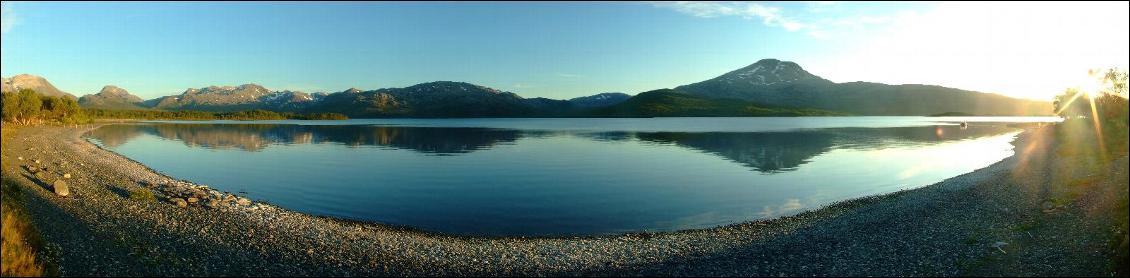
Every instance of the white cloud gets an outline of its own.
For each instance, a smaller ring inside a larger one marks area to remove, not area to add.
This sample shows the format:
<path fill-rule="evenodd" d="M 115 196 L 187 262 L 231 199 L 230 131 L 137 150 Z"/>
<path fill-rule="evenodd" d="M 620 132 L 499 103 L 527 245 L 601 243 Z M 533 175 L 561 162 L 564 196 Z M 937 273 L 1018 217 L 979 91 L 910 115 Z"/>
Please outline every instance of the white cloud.
<path fill-rule="evenodd" d="M 797 31 L 803 29 L 806 25 L 798 21 L 784 16 L 780 8 L 763 5 L 758 3 L 740 2 L 703 2 L 680 1 L 676 2 L 658 2 L 652 4 L 658 7 L 669 8 L 679 12 L 699 17 L 709 18 L 725 16 L 737 16 L 749 19 L 760 19 L 764 25 L 774 27 L 780 27 L 790 31 Z"/>
<path fill-rule="evenodd" d="M 9 2 L 0 2 L 0 33 L 6 34 L 16 25 L 20 22 L 20 18 L 15 13 L 13 9 L 13 3 Z"/>

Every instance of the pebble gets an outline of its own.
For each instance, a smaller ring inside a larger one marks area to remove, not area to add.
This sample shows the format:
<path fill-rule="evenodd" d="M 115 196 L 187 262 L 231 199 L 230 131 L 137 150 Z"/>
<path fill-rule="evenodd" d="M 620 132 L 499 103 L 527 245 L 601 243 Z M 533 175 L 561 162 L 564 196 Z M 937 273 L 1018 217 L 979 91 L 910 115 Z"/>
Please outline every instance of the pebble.
<path fill-rule="evenodd" d="M 61 197 L 65 197 L 69 195 L 70 193 L 69 187 L 65 180 L 55 180 L 52 184 L 52 188 L 55 194 Z"/>

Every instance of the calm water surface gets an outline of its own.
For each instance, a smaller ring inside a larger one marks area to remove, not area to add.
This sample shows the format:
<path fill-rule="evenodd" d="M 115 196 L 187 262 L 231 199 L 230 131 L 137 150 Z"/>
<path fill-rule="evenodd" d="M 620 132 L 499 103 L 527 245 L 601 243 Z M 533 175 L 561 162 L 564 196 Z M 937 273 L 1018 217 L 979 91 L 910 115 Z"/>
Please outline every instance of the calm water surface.
<path fill-rule="evenodd" d="M 989 165 L 1013 154 L 1011 142 L 1020 131 L 1004 123 L 1054 121 L 1050 118 L 808 117 L 802 118 L 528 119 L 394 119 L 337 121 L 161 122 L 104 126 L 86 135 L 91 141 L 173 177 L 186 179 L 307 213 L 415 227 L 425 230 L 467 235 L 580 235 L 703 228 L 793 214 L 842 200 L 924 186 Z M 959 121 L 969 122 L 969 128 L 958 127 Z"/>

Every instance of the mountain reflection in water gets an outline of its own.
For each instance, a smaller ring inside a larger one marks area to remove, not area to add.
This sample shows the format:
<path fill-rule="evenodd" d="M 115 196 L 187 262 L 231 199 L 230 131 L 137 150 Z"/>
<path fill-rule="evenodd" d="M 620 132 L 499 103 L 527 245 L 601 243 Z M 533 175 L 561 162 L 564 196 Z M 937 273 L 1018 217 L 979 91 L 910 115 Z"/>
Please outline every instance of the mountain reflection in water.
<path fill-rule="evenodd" d="M 583 132 L 526 130 L 462 127 L 418 127 L 354 125 L 224 124 L 125 124 L 104 126 L 86 135 L 111 149 L 143 134 L 153 135 L 164 139 L 183 142 L 188 147 L 214 149 L 236 149 L 251 152 L 261 151 L 274 145 L 319 144 L 339 144 L 352 147 L 376 147 L 408 150 L 432 155 L 458 155 L 489 150 L 498 144 L 511 144 L 524 138 L 542 138 L 560 136 L 569 136 L 601 141 L 634 141 L 653 144 L 668 144 L 711 154 L 743 165 L 759 172 L 768 173 L 796 170 L 814 157 L 834 149 L 852 149 L 865 150 L 896 146 L 910 146 L 999 135 L 1013 130 L 1001 125 L 985 125 L 962 128 L 952 125 L 880 128 L 841 128 L 762 132 Z"/>

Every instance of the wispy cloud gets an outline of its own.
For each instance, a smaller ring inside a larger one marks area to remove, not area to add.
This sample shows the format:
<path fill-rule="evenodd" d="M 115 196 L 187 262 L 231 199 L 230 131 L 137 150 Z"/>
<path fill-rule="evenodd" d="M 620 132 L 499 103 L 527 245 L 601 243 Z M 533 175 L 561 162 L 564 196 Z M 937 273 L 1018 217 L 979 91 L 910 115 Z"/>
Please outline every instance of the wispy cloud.
<path fill-rule="evenodd" d="M 886 12 L 862 11 L 834 1 L 810 1 L 801 5 L 783 6 L 779 7 L 764 3 L 740 2 L 687 2 L 652 2 L 654 6 L 673 10 L 696 17 L 710 18 L 732 16 L 761 21 L 766 26 L 783 28 L 789 31 L 800 32 L 819 39 L 827 39 L 836 37 L 843 34 L 855 31 L 868 30 L 872 28 L 889 26 L 895 23 L 900 15 L 898 12 L 884 11 Z"/>
<path fill-rule="evenodd" d="M 652 4 L 658 7 L 669 8 L 679 12 L 699 17 L 708 18 L 726 16 L 737 16 L 749 19 L 758 19 L 767 26 L 776 27 L 780 27 L 790 31 L 797 31 L 805 28 L 805 24 L 799 21 L 786 17 L 780 8 L 764 5 L 759 3 L 739 2 L 703 2 L 680 1 L 676 2 L 658 2 Z"/>
<path fill-rule="evenodd" d="M 568 73 L 557 73 L 556 76 L 564 78 L 576 78 L 583 77 L 583 75 Z"/>
<path fill-rule="evenodd" d="M 0 33 L 6 34 L 20 21 L 18 15 L 16 15 L 13 9 L 13 2 L 0 2 Z"/>

